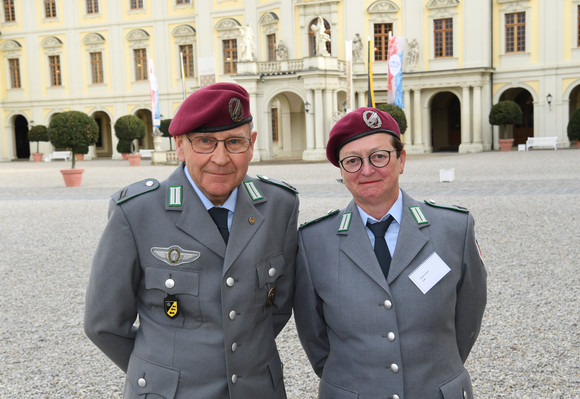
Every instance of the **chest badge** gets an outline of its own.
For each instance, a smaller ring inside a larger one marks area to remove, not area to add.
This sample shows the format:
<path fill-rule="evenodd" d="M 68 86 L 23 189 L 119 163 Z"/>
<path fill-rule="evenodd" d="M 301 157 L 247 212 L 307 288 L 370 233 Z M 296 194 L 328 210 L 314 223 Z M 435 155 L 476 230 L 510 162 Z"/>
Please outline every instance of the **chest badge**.
<path fill-rule="evenodd" d="M 271 307 L 274 303 L 276 294 L 276 287 L 272 287 L 269 291 L 267 295 L 266 306 L 267 308 Z"/>
<path fill-rule="evenodd" d="M 154 257 L 160 260 L 169 265 L 173 266 L 177 266 L 186 263 L 190 263 L 196 261 L 200 256 L 200 252 L 196 251 L 186 250 L 177 245 L 165 248 L 163 247 L 152 247 L 150 251 Z"/>
<path fill-rule="evenodd" d="M 166 315 L 170 318 L 173 319 L 179 315 L 179 310 L 180 312 L 178 298 L 174 295 L 168 295 L 164 300 L 164 307 Z"/>

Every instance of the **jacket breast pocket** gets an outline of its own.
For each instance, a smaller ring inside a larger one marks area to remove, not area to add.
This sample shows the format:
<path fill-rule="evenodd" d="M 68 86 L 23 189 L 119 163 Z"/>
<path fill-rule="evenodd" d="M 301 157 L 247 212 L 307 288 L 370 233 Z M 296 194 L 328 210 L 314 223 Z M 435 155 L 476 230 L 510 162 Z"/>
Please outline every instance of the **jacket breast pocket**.
<path fill-rule="evenodd" d="M 199 297 L 199 272 L 190 270 L 178 270 L 151 266 L 145 269 L 145 280 L 147 292 L 146 302 L 148 315 L 158 321 L 164 324 L 182 328 L 193 329 L 199 328 L 202 324 L 203 318 Z"/>
<path fill-rule="evenodd" d="M 275 302 L 276 292 L 276 283 L 279 277 L 284 274 L 284 270 L 285 262 L 282 253 L 270 257 L 258 263 L 256 267 L 258 286 L 256 300 L 256 305 L 258 308 L 262 307 L 269 308 L 273 306 Z"/>
<path fill-rule="evenodd" d="M 439 387 L 442 395 L 444 399 L 473 399 L 473 395 L 471 381 L 468 371 L 464 368 L 460 373 Z"/>

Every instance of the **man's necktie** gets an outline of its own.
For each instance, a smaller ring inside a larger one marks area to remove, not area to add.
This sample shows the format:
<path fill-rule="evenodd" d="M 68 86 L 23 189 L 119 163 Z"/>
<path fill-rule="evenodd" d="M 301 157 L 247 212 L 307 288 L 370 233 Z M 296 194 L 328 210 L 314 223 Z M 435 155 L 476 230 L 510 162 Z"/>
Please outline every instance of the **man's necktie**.
<path fill-rule="evenodd" d="M 375 239 L 374 251 L 383 272 L 385 279 L 387 279 L 390 265 L 391 261 L 391 256 L 387 245 L 385 239 L 385 234 L 389 226 L 393 219 L 391 215 L 385 220 L 374 224 L 367 220 L 367 227 L 374 233 Z"/>
<path fill-rule="evenodd" d="M 219 230 L 226 244 L 228 243 L 229 234 L 228 225 L 228 212 L 229 212 L 226 208 L 214 207 L 209 209 L 209 213 Z"/>

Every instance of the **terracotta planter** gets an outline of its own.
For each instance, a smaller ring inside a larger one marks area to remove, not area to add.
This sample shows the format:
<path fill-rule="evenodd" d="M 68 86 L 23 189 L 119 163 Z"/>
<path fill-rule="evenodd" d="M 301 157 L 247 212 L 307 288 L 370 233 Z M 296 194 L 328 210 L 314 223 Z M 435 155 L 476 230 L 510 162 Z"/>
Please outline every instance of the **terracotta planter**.
<path fill-rule="evenodd" d="M 82 176 L 84 169 L 82 168 L 77 168 L 73 169 L 65 169 L 59 170 L 63 176 L 66 187 L 77 187 L 81 186 Z"/>
<path fill-rule="evenodd" d="M 83 161 L 84 159 L 84 154 L 82 154 L 76 153 L 75 155 L 76 161 Z"/>
<path fill-rule="evenodd" d="M 142 154 L 128 154 L 128 158 L 130 166 L 138 166 L 140 165 L 141 155 Z"/>
<path fill-rule="evenodd" d="M 501 151 L 511 151 L 513 146 L 514 139 L 513 138 L 511 139 L 499 139 L 499 143 Z"/>
<path fill-rule="evenodd" d="M 41 162 L 42 160 L 43 153 L 32 153 L 33 161 L 36 162 Z"/>

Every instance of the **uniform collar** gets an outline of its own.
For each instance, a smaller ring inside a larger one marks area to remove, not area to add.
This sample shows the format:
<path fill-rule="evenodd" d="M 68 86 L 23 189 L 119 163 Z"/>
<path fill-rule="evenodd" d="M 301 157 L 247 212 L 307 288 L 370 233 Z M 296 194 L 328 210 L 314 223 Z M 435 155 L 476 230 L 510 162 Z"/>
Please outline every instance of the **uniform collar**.
<path fill-rule="evenodd" d="M 390 214 L 393 218 L 399 225 L 401 224 L 403 204 L 403 199 L 401 190 L 399 188 L 399 193 L 397 199 L 393 205 L 389 210 L 380 220 L 376 220 L 376 219 L 369 215 L 357 205 L 356 205 L 362 221 L 365 226 L 369 219 L 372 223 L 383 221 L 387 219 Z"/>
<path fill-rule="evenodd" d="M 215 206 L 196 185 L 189 173 L 187 167 L 183 168 L 185 175 L 203 204 L 207 211 Z M 237 200 L 238 190 L 237 186 L 232 192 L 224 204 L 219 206 L 228 209 L 232 214 L 235 210 Z"/>

